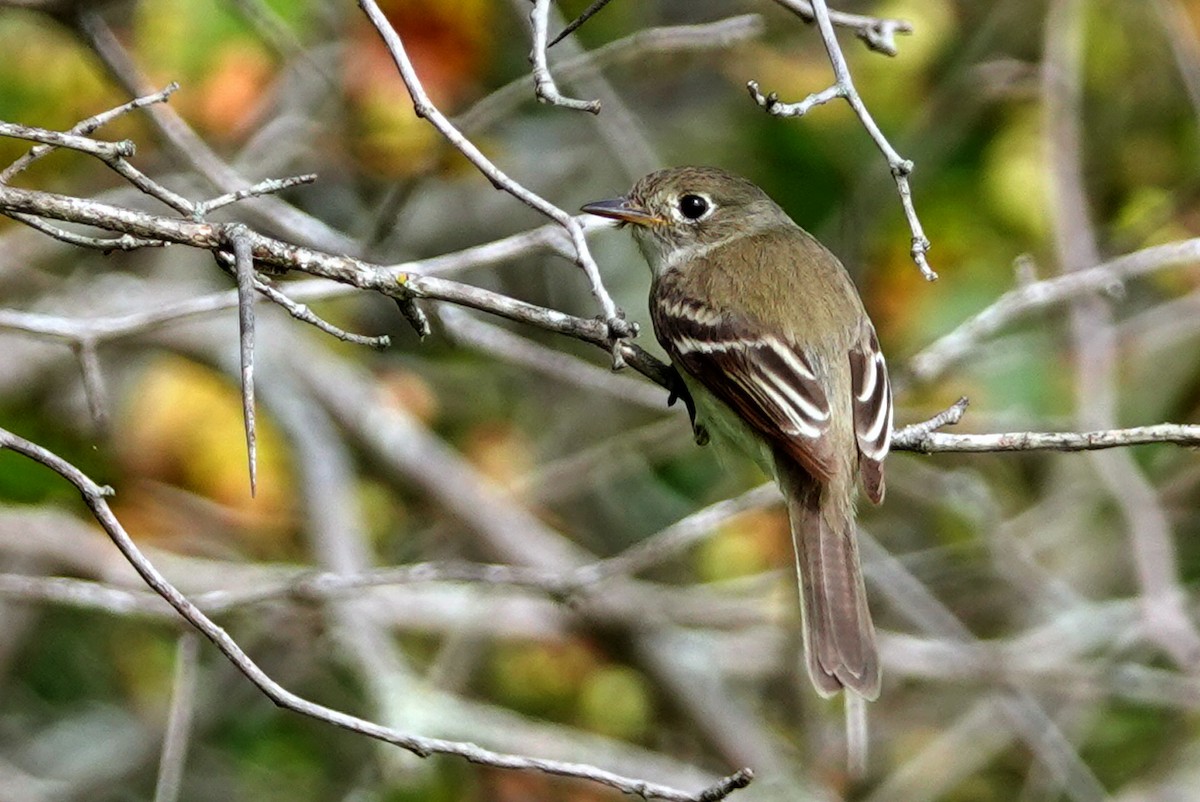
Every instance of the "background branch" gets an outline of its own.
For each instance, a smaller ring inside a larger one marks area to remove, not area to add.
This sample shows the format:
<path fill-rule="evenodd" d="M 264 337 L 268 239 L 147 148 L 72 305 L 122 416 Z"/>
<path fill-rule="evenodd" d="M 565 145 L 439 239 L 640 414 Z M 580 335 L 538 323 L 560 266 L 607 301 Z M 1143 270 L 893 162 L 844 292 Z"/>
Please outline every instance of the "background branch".
<path fill-rule="evenodd" d="M 105 5 L 0 0 L 0 83 L 10 121 L 108 160 L 3 137 L 0 236 L 0 426 L 52 447 L 68 464 L 121 490 L 107 505 L 153 568 L 277 685 L 421 744 L 473 745 L 519 772 L 420 758 L 385 741 L 343 736 L 272 707 L 223 660 L 183 659 L 191 624 L 146 584 L 92 520 L 76 516 L 60 475 L 0 449 L 0 693 L 21 737 L 0 730 L 0 786 L 13 799 L 108 798 L 123 788 L 258 798 L 285 784 L 316 800 L 382 795 L 543 799 L 573 792 L 529 761 L 607 771 L 631 793 L 649 783 L 691 799 L 727 795 L 756 772 L 746 800 L 933 799 L 970 788 L 999 799 L 1187 797 L 1196 785 L 1196 739 L 1185 735 L 1198 690 L 1189 655 L 1196 605 L 1197 390 L 1192 173 L 1194 36 L 1165 24 L 1193 12 L 1191 0 L 1090 9 L 1076 2 L 1037 3 L 913 5 L 914 39 L 895 60 L 837 47 L 836 28 L 892 53 L 907 22 L 792 0 L 715 21 L 684 0 L 615 5 L 550 63 L 541 44 L 564 24 L 552 3 L 382 4 L 383 25 L 347 4 Z M 838 254 L 858 284 L 896 372 L 897 448 L 939 455 L 888 461 L 888 503 L 858 509 L 885 670 L 884 704 L 870 707 L 871 759 L 861 780 L 846 778 L 844 720 L 802 686 L 790 551 L 777 491 L 747 465 L 694 447 L 654 344 L 633 345 L 600 298 L 644 321 L 648 277 L 627 236 L 564 212 L 668 163 L 716 163 L 751 177 Z M 879 130 L 922 167 L 921 219 L 939 232 L 949 279 L 930 289 L 909 268 L 866 150 L 846 147 L 865 120 L 830 109 L 795 127 L 743 105 L 749 76 L 792 92 L 834 64 L 834 83 L 806 105 L 863 92 Z M 597 116 L 537 104 L 535 71 L 567 94 L 604 102 Z M 256 495 L 245 493 L 242 420 L 254 414 Z M 1106 314 L 1080 331 L 1050 313 L 1095 300 Z M 254 352 L 241 357 L 232 328 L 253 315 Z M 503 170 L 509 192 L 491 193 L 477 178 Z M 613 352 L 653 381 L 608 370 Z M 252 363 L 254 396 L 237 388 Z"/>

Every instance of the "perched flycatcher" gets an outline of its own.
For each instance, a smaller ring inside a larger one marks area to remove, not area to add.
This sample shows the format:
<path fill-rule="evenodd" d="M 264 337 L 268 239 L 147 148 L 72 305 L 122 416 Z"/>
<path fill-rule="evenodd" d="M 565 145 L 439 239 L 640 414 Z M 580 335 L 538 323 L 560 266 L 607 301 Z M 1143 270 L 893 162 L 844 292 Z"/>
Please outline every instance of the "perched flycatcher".
<path fill-rule="evenodd" d="M 653 273 L 650 307 L 655 332 L 694 398 L 697 441 L 710 433 L 739 447 L 775 477 L 786 499 L 798 572 L 807 667 L 818 692 L 827 697 L 846 687 L 869 700 L 878 697 L 881 671 L 855 540 L 854 500 L 857 477 L 871 501 L 879 504 L 884 494 L 883 461 L 888 451 L 892 427 L 892 400 L 888 375 L 875 332 L 853 284 L 839 260 L 797 224 L 755 184 L 716 168 L 685 167 L 654 172 L 638 181 L 627 196 L 585 205 L 583 211 L 628 223 Z"/>

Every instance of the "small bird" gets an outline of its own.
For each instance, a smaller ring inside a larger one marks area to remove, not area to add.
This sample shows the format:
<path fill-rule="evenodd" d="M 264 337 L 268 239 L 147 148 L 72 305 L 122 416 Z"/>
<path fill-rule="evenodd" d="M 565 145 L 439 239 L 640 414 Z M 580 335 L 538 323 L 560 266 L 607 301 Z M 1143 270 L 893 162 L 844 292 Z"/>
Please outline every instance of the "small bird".
<path fill-rule="evenodd" d="M 654 330 L 695 403 L 689 405 L 697 442 L 706 442 L 709 433 L 739 448 L 775 477 L 786 499 L 798 574 L 807 668 L 818 693 L 826 697 L 846 688 L 871 701 L 880 693 L 880 667 L 855 538 L 854 501 L 858 478 L 871 501 L 881 503 L 884 493 L 883 461 L 889 449 L 892 427 L 892 391 L 876 334 L 852 282 L 839 260 L 794 221 L 753 182 L 712 167 L 681 167 L 654 172 L 638 180 L 627 196 L 586 204 L 581 210 L 628 224 L 653 274 L 650 307 Z"/>

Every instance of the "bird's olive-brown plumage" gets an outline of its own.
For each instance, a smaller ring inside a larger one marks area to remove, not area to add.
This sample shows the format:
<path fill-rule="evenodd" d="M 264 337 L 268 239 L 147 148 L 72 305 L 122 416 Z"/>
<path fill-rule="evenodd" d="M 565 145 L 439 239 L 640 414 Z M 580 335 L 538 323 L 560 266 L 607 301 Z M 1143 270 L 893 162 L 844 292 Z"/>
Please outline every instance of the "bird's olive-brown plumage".
<path fill-rule="evenodd" d="M 751 182 L 716 168 L 687 167 L 656 172 L 642 178 L 625 197 L 587 205 L 583 209 L 631 224 L 636 241 L 652 269 L 651 311 L 656 334 L 695 398 L 699 425 L 742 448 L 776 476 L 787 500 L 799 576 L 808 669 L 818 690 L 825 696 L 846 687 L 869 699 L 879 692 L 878 656 L 854 539 L 853 499 L 856 476 L 874 502 L 883 496 L 882 462 L 891 438 L 891 393 L 875 333 L 852 283 L 839 261 Z"/>

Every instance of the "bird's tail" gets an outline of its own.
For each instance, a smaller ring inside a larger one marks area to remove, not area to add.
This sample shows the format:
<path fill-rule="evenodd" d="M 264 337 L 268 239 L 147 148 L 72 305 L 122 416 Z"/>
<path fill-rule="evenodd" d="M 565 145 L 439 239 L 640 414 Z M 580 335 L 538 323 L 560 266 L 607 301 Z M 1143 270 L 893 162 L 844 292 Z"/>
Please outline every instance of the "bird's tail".
<path fill-rule="evenodd" d="M 805 651 L 808 670 L 819 693 L 827 697 L 845 688 L 869 700 L 877 699 L 880 689 L 880 673 L 877 646 L 859 561 L 849 489 L 841 490 L 845 497 L 836 497 L 840 488 L 820 484 L 799 467 L 786 460 L 779 460 L 778 474 L 786 496 L 799 583 Z"/>

